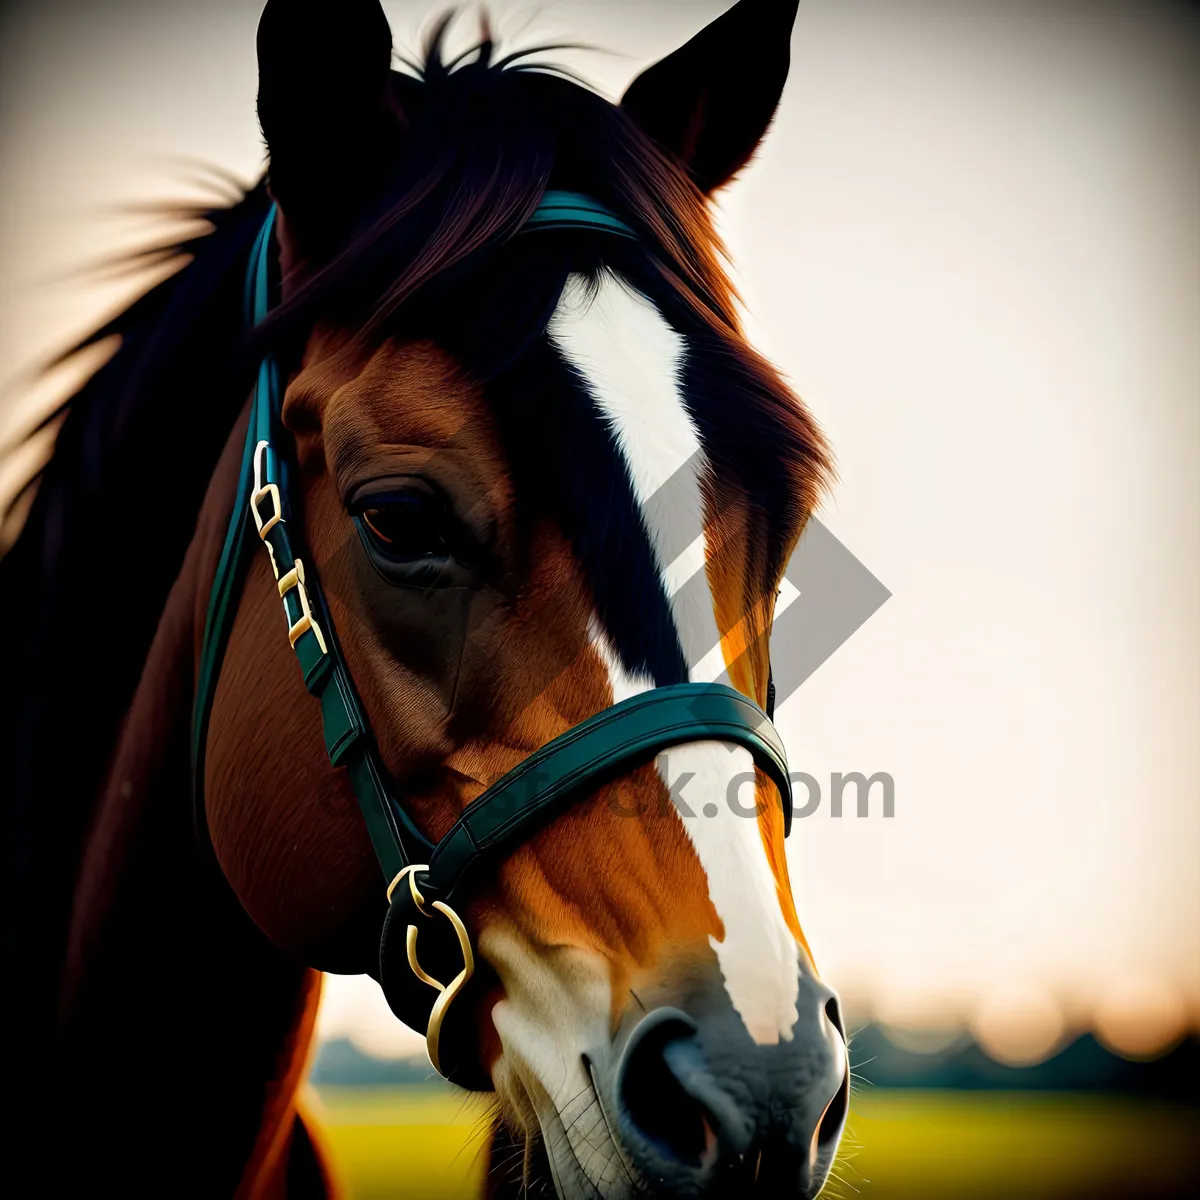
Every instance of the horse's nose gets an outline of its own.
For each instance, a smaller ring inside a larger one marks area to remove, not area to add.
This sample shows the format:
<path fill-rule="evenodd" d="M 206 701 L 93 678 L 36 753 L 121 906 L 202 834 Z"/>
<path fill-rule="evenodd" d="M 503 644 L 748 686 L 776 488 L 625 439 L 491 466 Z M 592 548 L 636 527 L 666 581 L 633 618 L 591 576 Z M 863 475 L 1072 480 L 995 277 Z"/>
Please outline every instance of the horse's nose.
<path fill-rule="evenodd" d="M 732 1010 L 691 1015 L 675 1007 L 657 1008 L 641 1019 L 628 1037 L 613 1080 L 614 1131 L 627 1164 L 647 1188 L 662 1196 L 766 1195 L 796 1197 L 815 1197 L 828 1173 L 846 1115 L 849 1082 L 844 1040 L 835 998 L 812 979 L 801 982 L 809 1013 L 798 1020 L 788 1041 L 756 1046 Z"/>
<path fill-rule="evenodd" d="M 642 1173 L 662 1184 L 674 1177 L 709 1173 L 724 1156 L 744 1154 L 754 1134 L 754 1114 L 716 1080 L 700 1045 L 697 1023 L 677 1008 L 658 1008 L 646 1016 L 632 1032 L 617 1070 L 617 1100 L 621 1132 Z"/>

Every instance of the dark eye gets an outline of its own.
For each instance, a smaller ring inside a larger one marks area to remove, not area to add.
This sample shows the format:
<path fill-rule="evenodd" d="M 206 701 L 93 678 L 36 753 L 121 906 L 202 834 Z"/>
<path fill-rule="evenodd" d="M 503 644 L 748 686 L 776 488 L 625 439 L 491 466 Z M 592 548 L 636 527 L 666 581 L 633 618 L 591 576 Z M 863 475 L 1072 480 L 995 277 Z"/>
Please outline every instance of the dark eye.
<path fill-rule="evenodd" d="M 415 484 L 363 496 L 351 504 L 351 512 L 365 549 L 376 570 L 391 582 L 429 587 L 463 584 L 469 577 L 470 568 L 476 557 L 470 536 L 442 496 L 427 487 Z"/>
<path fill-rule="evenodd" d="M 369 499 L 357 514 L 379 551 L 392 561 L 402 563 L 419 561 L 423 559 L 449 557 L 452 553 L 447 519 L 442 506 L 435 497 L 416 492 Z"/>

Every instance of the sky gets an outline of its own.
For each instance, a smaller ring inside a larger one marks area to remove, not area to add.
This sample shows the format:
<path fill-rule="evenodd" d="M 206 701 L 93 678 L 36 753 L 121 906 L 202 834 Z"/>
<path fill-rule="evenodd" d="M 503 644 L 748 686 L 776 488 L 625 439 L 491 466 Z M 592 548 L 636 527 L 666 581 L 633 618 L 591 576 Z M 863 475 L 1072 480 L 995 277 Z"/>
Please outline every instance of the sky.
<path fill-rule="evenodd" d="M 792 763 L 824 782 L 821 808 L 796 825 L 789 851 L 800 913 L 822 972 L 849 995 L 856 1013 L 913 1029 L 967 1024 L 1002 1056 L 1031 1059 L 1085 1025 L 1132 1052 L 1200 1020 L 1200 120 L 1196 88 L 1200 27 L 1182 6 L 981 0 L 802 0 L 785 99 L 759 156 L 718 205 L 753 340 L 782 369 L 830 434 L 841 479 L 820 516 L 893 596 L 778 712 Z M 263 160 L 255 117 L 254 0 L 41 2 L 0 8 L 0 431 L 17 429 L 48 395 L 28 371 L 131 293 L 129 280 L 81 279 L 78 269 L 142 240 L 156 227 L 128 205 L 188 193 L 189 159 L 254 178 Z M 558 56 L 610 95 L 724 9 L 720 1 L 500 0 L 489 6 L 499 35 L 515 45 L 569 38 L 612 51 Z M 331 983 L 322 1028 L 392 1052 L 411 1046 L 364 982 Z M 888 772 L 895 781 L 895 817 L 830 817 L 827 781 L 837 771 Z M 436 4 L 386 3 L 398 49 L 414 50 Z"/>

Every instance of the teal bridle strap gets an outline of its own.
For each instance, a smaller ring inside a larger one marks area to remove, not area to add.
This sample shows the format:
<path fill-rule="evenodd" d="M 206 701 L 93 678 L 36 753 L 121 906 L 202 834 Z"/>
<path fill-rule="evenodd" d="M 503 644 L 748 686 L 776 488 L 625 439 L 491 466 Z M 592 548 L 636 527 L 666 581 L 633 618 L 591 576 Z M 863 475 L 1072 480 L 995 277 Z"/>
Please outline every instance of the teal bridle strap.
<path fill-rule="evenodd" d="M 593 198 L 579 193 L 561 190 L 547 190 L 537 208 L 524 225 L 522 231 L 541 229 L 577 229 L 584 228 L 635 239 L 637 235 L 632 227 Z"/>
<path fill-rule="evenodd" d="M 323 597 L 294 546 L 287 521 L 292 509 L 285 448 L 290 443 L 282 424 L 282 383 L 274 357 L 266 356 L 260 366 L 253 393 L 235 505 L 213 585 L 206 620 L 194 716 L 193 743 L 194 784 L 198 802 L 202 796 L 202 775 L 207 728 L 221 662 L 237 606 L 236 600 L 253 545 L 260 540 L 265 547 L 286 617 L 289 641 L 301 668 L 305 686 L 320 701 L 326 749 L 331 762 L 348 770 L 377 858 L 389 879 L 430 845 L 385 788 L 370 741 L 369 728 L 346 664 L 335 643 Z M 273 206 L 252 250 L 246 290 L 247 319 L 252 326 L 263 322 L 270 307 L 270 248 L 276 213 Z"/>
<path fill-rule="evenodd" d="M 684 683 L 652 689 L 605 709 L 547 743 L 474 800 L 444 838 L 433 844 L 391 793 L 366 716 L 336 636 L 314 566 L 288 522 L 301 510 L 291 467 L 291 439 L 282 422 L 283 383 L 276 360 L 269 355 L 261 362 L 254 387 L 234 506 L 211 591 L 203 635 L 193 722 L 193 777 L 198 825 L 204 830 L 203 783 L 208 726 L 221 666 L 253 546 L 263 544 L 284 612 L 286 632 L 307 690 L 319 701 L 329 762 L 347 771 L 388 888 L 390 909 L 381 947 L 381 980 L 393 1010 L 407 1023 L 427 1029 L 431 1057 L 440 1071 L 438 1036 L 446 1009 L 471 976 L 473 960 L 466 928 L 450 906 L 478 874 L 500 861 L 566 808 L 594 792 L 598 784 L 652 761 L 657 754 L 684 743 L 714 740 L 743 747 L 780 792 L 786 833 L 791 825 L 791 789 L 784 747 L 770 719 L 751 699 L 722 684 Z M 633 228 L 594 199 L 569 192 L 549 191 L 522 231 L 575 228 L 633 237 Z M 432 908 L 452 923 L 464 968 L 434 1004 L 426 974 L 415 964 L 415 928 L 431 920 Z M 271 305 L 271 252 L 276 214 L 273 206 L 253 246 L 246 284 L 246 319 L 251 327 L 265 321 Z M 400 940 L 390 935 L 394 929 L 409 929 L 406 966 Z"/>
<path fill-rule="evenodd" d="M 451 901 L 479 867 L 504 857 L 529 836 L 531 822 L 545 823 L 565 804 L 593 791 L 602 782 L 673 747 L 699 741 L 718 741 L 745 748 L 785 798 L 791 798 L 785 750 L 774 725 L 754 702 L 732 688 L 713 683 L 684 683 L 652 689 L 604 709 L 562 734 L 524 760 L 468 806 L 456 824 L 438 843 L 428 864 L 428 882 L 421 885 L 428 897 Z M 614 808 L 619 817 L 638 818 L 641 811 Z"/>

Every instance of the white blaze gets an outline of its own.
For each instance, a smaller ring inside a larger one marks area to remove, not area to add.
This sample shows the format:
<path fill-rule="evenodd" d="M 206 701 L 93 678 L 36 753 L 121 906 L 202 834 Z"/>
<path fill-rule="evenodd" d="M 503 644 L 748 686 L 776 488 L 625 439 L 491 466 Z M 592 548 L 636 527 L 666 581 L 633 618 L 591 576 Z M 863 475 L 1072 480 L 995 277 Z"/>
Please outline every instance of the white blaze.
<path fill-rule="evenodd" d="M 704 564 L 702 472 L 708 468 L 696 427 L 680 391 L 686 343 L 667 323 L 652 303 L 621 279 L 606 273 L 593 290 L 582 276 L 570 276 L 548 329 L 552 342 L 583 379 L 596 406 L 609 425 L 626 463 L 682 644 L 710 651 L 689 674 L 692 679 L 713 679 L 719 674 L 720 642 L 709 588 L 682 587 Z M 668 787 L 686 773 L 695 774 L 679 794 L 692 816 L 679 815 L 708 879 L 709 895 L 724 926 L 724 939 L 712 942 L 730 999 L 756 1043 L 772 1043 L 788 1037 L 797 1018 L 799 951 L 781 911 L 757 819 L 737 813 L 729 799 L 734 777 L 754 774 L 750 752 L 715 741 L 676 746 L 658 764 Z M 608 670 L 615 702 L 649 688 L 652 682 L 628 675 L 599 624 L 593 630 L 593 643 Z M 754 807 L 754 787 L 746 780 L 732 800 L 744 808 Z"/>
<path fill-rule="evenodd" d="M 703 567 L 704 508 L 699 478 L 707 466 L 697 429 L 680 393 L 686 346 L 684 338 L 670 327 L 654 305 L 620 278 L 606 272 L 594 293 L 583 276 L 570 275 L 548 328 L 549 336 L 566 360 L 580 373 L 599 411 L 609 425 L 626 463 L 683 647 L 700 647 L 701 655 L 720 642 L 710 594 L 706 587 L 681 588 L 693 572 Z"/>

